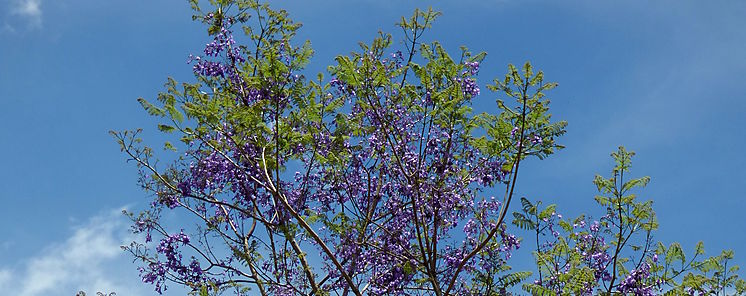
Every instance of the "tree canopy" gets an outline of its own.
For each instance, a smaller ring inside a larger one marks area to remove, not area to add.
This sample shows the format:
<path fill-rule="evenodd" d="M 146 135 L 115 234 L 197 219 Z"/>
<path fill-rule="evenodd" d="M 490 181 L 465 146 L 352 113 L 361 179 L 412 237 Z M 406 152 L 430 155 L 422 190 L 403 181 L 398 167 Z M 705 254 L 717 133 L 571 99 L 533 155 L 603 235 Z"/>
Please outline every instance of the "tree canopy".
<path fill-rule="evenodd" d="M 486 53 L 463 48 L 451 55 L 444 44 L 421 41 L 440 13 L 432 10 L 419 10 L 396 23 L 404 36 L 394 37 L 383 32 L 351 54 L 338 56 L 328 70 L 329 78 L 303 71 L 313 53 L 309 43 L 294 40 L 301 25 L 291 20 L 286 12 L 251 0 L 212 0 L 208 5 L 191 0 L 195 21 L 204 23 L 211 40 L 200 55 L 189 55 L 196 81 L 180 83 L 170 78 L 155 101 L 138 99 L 147 113 L 162 120 L 157 129 L 179 140 L 164 143 L 165 151 L 176 151 L 167 165 L 158 166 L 158 150 L 143 145 L 138 131 L 111 132 L 140 172 L 139 184 L 152 195 L 151 208 L 140 213 L 126 213 L 134 220 L 133 230 L 144 238 L 125 247 L 139 262 L 142 279 L 160 293 L 170 285 L 185 285 L 196 295 L 236 294 L 241 295 L 499 295 L 525 292 L 533 295 L 600 294 L 658 295 L 742 294 L 746 286 L 727 261 L 734 256 L 730 251 L 705 259 L 702 243 L 688 259 L 680 245 L 657 242 L 652 234 L 659 227 L 650 200 L 637 199 L 636 192 L 650 181 L 649 177 L 629 178 L 633 153 L 622 147 L 612 154 L 615 164 L 610 177 L 595 176 L 594 182 L 600 194 L 594 198 L 602 211 L 598 220 L 586 215 L 568 219 L 559 214 L 557 206 L 514 196 L 521 162 L 545 159 L 562 147 L 558 142 L 567 122 L 552 120 L 547 95 L 557 84 L 549 81 L 529 63 L 507 67 L 507 73 L 481 88 L 477 78 Z M 536 270 L 516 271 L 508 264 L 513 251 L 533 248 Z M 482 96 L 497 96 L 492 113 L 472 109 L 472 101 Z M 171 211 L 188 218 L 191 224 L 168 225 L 162 215 Z M 522 240 L 513 231 L 523 231 L 534 241 Z M 395 45 L 395 37 L 405 40 L 401 49 Z"/>

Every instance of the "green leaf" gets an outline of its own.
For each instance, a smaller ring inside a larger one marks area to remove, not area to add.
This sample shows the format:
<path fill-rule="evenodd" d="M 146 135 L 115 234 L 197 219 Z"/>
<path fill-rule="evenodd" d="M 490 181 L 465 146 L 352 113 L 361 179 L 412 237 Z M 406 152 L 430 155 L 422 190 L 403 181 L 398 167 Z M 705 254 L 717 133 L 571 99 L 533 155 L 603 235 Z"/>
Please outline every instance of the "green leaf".
<path fill-rule="evenodd" d="M 606 206 L 610 205 L 611 203 L 609 198 L 604 196 L 596 195 L 594 198 L 599 205 Z"/>
<path fill-rule="evenodd" d="M 167 104 L 165 107 L 166 111 L 168 112 L 169 116 L 177 122 L 179 123 L 183 122 L 184 116 L 183 118 L 183 114 L 176 109 L 173 104 Z"/>
<path fill-rule="evenodd" d="M 626 191 L 635 187 L 645 187 L 650 181 L 650 176 L 646 176 L 641 178 L 631 180 L 625 183 L 622 188 L 622 191 Z"/>
<path fill-rule="evenodd" d="M 699 241 L 696 245 L 695 248 L 695 255 L 700 255 L 704 254 L 704 245 L 703 241 Z"/>
<path fill-rule="evenodd" d="M 173 146 L 169 141 L 165 141 L 164 144 L 164 149 L 168 150 L 177 151 L 176 147 Z"/>
<path fill-rule="evenodd" d="M 540 219 L 549 218 L 555 213 L 555 211 L 556 205 L 553 204 L 548 206 L 538 215 Z"/>
<path fill-rule="evenodd" d="M 671 263 L 675 260 L 679 260 L 682 264 L 686 261 L 685 259 L 685 255 L 682 249 L 680 244 L 676 242 L 675 242 L 670 245 L 666 255 L 665 260 L 666 264 L 670 264 Z"/>
<path fill-rule="evenodd" d="M 527 292 L 528 292 L 532 295 L 537 296 L 544 296 L 557 295 L 553 291 L 548 288 L 539 285 L 533 284 L 523 284 L 522 289 Z"/>
<path fill-rule="evenodd" d="M 162 124 L 158 124 L 158 129 L 163 132 L 170 133 L 176 130 L 175 129 L 173 126 Z"/>
<path fill-rule="evenodd" d="M 512 287 L 530 277 L 532 273 L 528 271 L 521 271 L 523 272 L 519 272 L 511 273 L 501 277 L 500 280 L 501 281 L 504 288 L 507 288 Z"/>
<path fill-rule="evenodd" d="M 521 197 L 520 202 L 521 200 L 522 207 L 525 212 L 529 212 L 529 209 L 534 206 L 533 205 L 527 198 L 523 197 Z"/>
<path fill-rule="evenodd" d="M 138 98 L 137 100 L 148 113 L 149 114 L 155 116 L 164 116 L 165 114 L 164 110 L 161 109 L 148 102 L 148 101 L 142 98 Z"/>
<path fill-rule="evenodd" d="M 515 219 L 514 219 L 512 223 L 522 229 L 526 230 L 530 230 L 535 229 L 536 226 L 534 222 L 526 218 L 523 214 L 516 212 L 513 213 Z"/>

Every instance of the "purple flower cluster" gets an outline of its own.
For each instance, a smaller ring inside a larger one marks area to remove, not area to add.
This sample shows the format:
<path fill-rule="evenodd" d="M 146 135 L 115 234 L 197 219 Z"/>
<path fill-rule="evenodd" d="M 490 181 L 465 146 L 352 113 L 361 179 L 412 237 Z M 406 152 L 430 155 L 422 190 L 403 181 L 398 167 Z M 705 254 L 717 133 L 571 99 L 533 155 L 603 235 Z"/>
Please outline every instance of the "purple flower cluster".
<path fill-rule="evenodd" d="M 139 267 L 138 269 L 143 282 L 146 283 L 153 284 L 155 287 L 155 291 L 161 295 L 163 291 L 167 290 L 167 286 L 164 284 L 166 279 L 166 269 L 164 265 L 155 262 L 151 262 L 147 267 Z"/>
<path fill-rule="evenodd" d="M 480 95 L 480 90 L 475 78 L 470 78 L 477 75 L 479 71 L 479 62 L 473 61 L 475 62 L 466 62 L 463 64 L 465 69 L 461 72 L 461 77 L 454 78 L 454 82 L 460 85 L 463 95 L 468 98 L 474 97 Z"/>
<path fill-rule="evenodd" d="M 355 96 L 356 94 L 353 88 L 348 87 L 346 83 L 343 82 L 336 78 L 332 78 L 330 82 L 330 86 L 335 90 L 337 95 L 340 95 Z"/>
<path fill-rule="evenodd" d="M 575 229 L 574 237 L 576 238 L 575 250 L 580 253 L 585 262 L 594 272 L 595 280 L 607 281 L 611 279 L 611 275 L 607 269 L 612 259 L 608 252 L 608 246 L 605 241 L 605 239 L 600 232 L 600 224 L 597 220 L 590 223 L 587 230 L 582 229 L 588 225 L 583 219 L 579 223 L 572 225 Z"/>
<path fill-rule="evenodd" d="M 511 137 L 515 138 L 513 137 L 515 137 L 517 132 L 519 131 L 519 127 L 515 126 L 517 127 L 513 127 L 513 129 L 511 131 Z"/>
<path fill-rule="evenodd" d="M 456 77 L 458 78 L 454 78 L 454 82 L 455 82 L 460 85 L 462 92 L 463 93 L 465 97 L 474 97 L 479 95 L 480 93 L 480 89 L 475 79 L 471 78 L 466 78 Z"/>
<path fill-rule="evenodd" d="M 187 63 L 194 63 L 192 70 L 196 74 L 202 76 L 220 78 L 227 78 L 244 98 L 249 97 L 255 98 L 258 94 L 249 90 L 245 83 L 241 78 L 240 72 L 241 64 L 246 62 L 246 58 L 242 53 L 240 48 L 236 44 L 232 32 L 229 28 L 236 22 L 234 17 L 224 17 L 220 22 L 222 25 L 214 36 L 212 41 L 206 44 L 203 52 L 204 56 L 189 55 Z M 216 14 L 209 14 L 204 17 L 205 21 L 215 21 Z"/>
<path fill-rule="evenodd" d="M 403 54 L 401 51 L 397 51 L 391 54 L 391 59 L 388 61 L 384 61 L 384 63 L 389 62 L 389 63 L 393 63 L 394 68 L 397 69 L 401 68 L 403 66 L 404 58 Z"/>
<path fill-rule="evenodd" d="M 647 279 L 651 278 L 650 277 L 650 266 L 647 262 L 643 262 L 639 268 L 631 270 L 627 276 L 620 284 L 617 289 L 621 293 L 625 294 L 630 293 L 636 295 L 646 296 L 651 295 L 656 295 L 654 288 L 658 285 L 654 283 L 651 284 Z"/>
<path fill-rule="evenodd" d="M 216 76 L 224 77 L 229 68 L 224 65 L 223 63 L 206 60 L 199 56 L 189 56 L 188 63 L 196 62 L 193 68 L 194 72 L 200 75 L 218 77 Z"/>
<path fill-rule="evenodd" d="M 195 286 L 206 280 L 203 275 L 203 272 L 198 261 L 193 256 L 187 266 L 183 264 L 182 255 L 178 250 L 179 246 L 189 245 L 190 239 L 183 231 L 176 234 L 169 235 L 160 240 L 158 247 L 156 248 L 157 252 L 165 257 L 165 261 L 156 261 L 152 262 L 146 267 L 139 267 L 141 279 L 146 283 L 150 283 L 155 285 L 155 289 L 159 294 L 168 288 L 164 284 L 168 275 L 173 276 L 177 276 L 181 279 Z"/>
<path fill-rule="evenodd" d="M 533 144 L 542 144 L 543 140 L 541 136 L 537 135 L 533 135 L 531 138 L 532 145 Z"/>
<path fill-rule="evenodd" d="M 474 75 L 478 74 L 479 70 L 480 63 L 475 61 L 473 62 L 465 62 L 464 65 L 465 65 L 467 70 L 463 72 L 465 73 L 464 74 Z"/>

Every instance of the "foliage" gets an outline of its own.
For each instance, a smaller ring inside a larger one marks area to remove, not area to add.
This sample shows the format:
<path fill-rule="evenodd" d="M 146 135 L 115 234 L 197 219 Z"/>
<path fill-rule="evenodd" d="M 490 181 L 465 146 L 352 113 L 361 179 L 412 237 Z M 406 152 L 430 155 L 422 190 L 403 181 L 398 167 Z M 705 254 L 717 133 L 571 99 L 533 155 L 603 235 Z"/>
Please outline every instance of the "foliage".
<path fill-rule="evenodd" d="M 441 43 L 421 40 L 440 13 L 420 10 L 396 24 L 403 31 L 403 49 L 394 48 L 393 36 L 382 32 L 354 53 L 338 56 L 328 70 L 332 77 L 328 81 L 320 74 L 307 78 L 304 69 L 313 53 L 309 42 L 296 42 L 294 38 L 301 25 L 292 21 L 286 12 L 251 0 L 210 0 L 210 10 L 193 0 L 194 19 L 207 25 L 212 40 L 200 55 L 190 55 L 196 83 L 179 83 L 170 78 L 155 102 L 137 99 L 147 113 L 160 119 L 159 131 L 177 137 L 181 143 L 164 142 L 164 150 L 177 152 L 174 161 L 159 167 L 155 149 L 142 145 L 139 131 L 112 132 L 123 150 L 139 167 L 141 187 L 154 195 L 150 210 L 128 214 L 134 222 L 133 232 L 144 234 L 144 239 L 123 247 L 141 262 L 140 275 L 160 293 L 171 283 L 188 287 L 193 295 L 215 295 L 230 291 L 238 295 L 506 295 L 533 275 L 527 271 L 513 271 L 507 262 L 522 240 L 509 232 L 505 221 L 515 188 L 521 162 L 532 156 L 542 160 L 563 147 L 554 140 L 565 132 L 566 122 L 551 120 L 546 92 L 557 86 L 528 63 L 519 68 L 510 64 L 505 75 L 486 87 L 507 100 L 496 100 L 496 113 L 475 113 L 471 106 L 482 94 L 477 78 L 485 53 L 473 53 L 463 46 L 454 58 Z M 602 285 L 607 292 L 666 284 L 678 292 L 744 285 L 737 278 L 725 277 L 728 255 L 676 268 L 657 264 L 650 254 L 679 258 L 676 249 L 654 250 L 650 234 L 657 226 L 650 202 L 638 202 L 626 192 L 650 181 L 645 178 L 622 182 L 632 154 L 619 150 L 613 178 L 594 180 L 602 194 L 596 201 L 608 209 L 601 221 L 588 224 L 582 216 L 571 224 L 554 213 L 554 206 L 543 209 L 524 198 L 513 223 L 524 229 L 534 230 L 537 240 L 549 230 L 553 238 L 536 248 L 539 280 L 522 288 L 532 293 L 590 293 Z M 649 236 L 636 266 L 623 254 L 641 230 Z M 180 221 L 174 228 L 165 216 L 172 211 L 192 220 L 194 227 Z M 685 271 L 700 270 L 702 276 L 686 275 L 682 284 L 674 283 Z M 490 195 L 504 188 L 502 198 Z"/>
<path fill-rule="evenodd" d="M 672 243 L 667 249 L 663 243 L 654 241 L 653 232 L 659 227 L 652 206 L 652 201 L 639 201 L 632 190 L 643 187 L 650 181 L 649 177 L 625 179 L 625 172 L 628 176 L 633 153 L 620 146 L 618 151 L 612 154 L 616 164 L 612 171 L 612 176 L 608 179 L 597 175 L 593 180 L 600 194 L 594 198 L 596 203 L 604 209 L 605 214 L 597 221 L 583 215 L 574 219 L 563 219 L 562 215 L 556 213 L 554 204 L 541 209 L 541 202 L 532 203 L 523 197 L 521 212 L 514 213 L 513 224 L 521 228 L 534 231 L 536 240 L 536 250 L 534 254 L 536 261 L 538 278 L 532 283 L 523 284 L 523 289 L 534 295 L 556 295 L 560 294 L 589 295 L 610 295 L 614 293 L 638 295 L 740 295 L 744 293 L 744 281 L 735 274 L 738 270 L 737 266 L 727 269 L 728 261 L 733 258 L 733 251 L 725 251 L 720 255 L 697 261 L 704 253 L 703 242 L 698 242 L 694 255 L 688 262 L 680 244 Z"/>

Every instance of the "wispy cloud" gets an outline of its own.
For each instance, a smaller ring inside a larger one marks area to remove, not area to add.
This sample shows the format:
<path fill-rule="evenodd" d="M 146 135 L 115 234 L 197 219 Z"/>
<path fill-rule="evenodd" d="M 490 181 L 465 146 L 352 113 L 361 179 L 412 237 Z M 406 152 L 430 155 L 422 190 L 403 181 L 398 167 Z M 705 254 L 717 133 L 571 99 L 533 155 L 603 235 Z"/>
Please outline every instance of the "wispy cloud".
<path fill-rule="evenodd" d="M 13 13 L 24 16 L 35 18 L 40 18 L 42 14 L 41 7 L 41 0 L 18 0 L 15 2 L 15 6 L 13 10 Z"/>
<path fill-rule="evenodd" d="M 0 32 L 2 32 L 15 33 L 16 31 L 14 27 L 7 23 L 3 23 L 2 28 L 1 30 L 0 28 Z"/>
<path fill-rule="evenodd" d="M 14 33 L 20 26 L 24 26 L 29 29 L 38 29 L 42 27 L 42 19 L 43 13 L 41 0 L 10 0 L 8 10 L 6 14 L 6 19 L 2 26 L 2 31 Z"/>
<path fill-rule="evenodd" d="M 7 286 L 11 278 L 11 274 L 10 270 L 5 269 L 1 269 L 3 270 L 0 270 L 0 287 L 4 287 Z"/>
<path fill-rule="evenodd" d="M 33 257 L 22 260 L 19 266 L 0 266 L 0 290 L 19 296 L 37 296 L 54 294 L 63 295 L 73 295 L 80 290 L 84 290 L 91 294 L 96 291 L 109 292 L 116 292 L 120 295 L 143 295 L 147 291 L 136 276 L 136 272 L 127 255 L 120 249 L 120 245 L 132 239 L 126 231 L 127 227 L 121 213 L 117 210 L 93 217 L 84 225 L 75 228 L 71 236 L 64 241 L 51 243 L 40 253 Z"/>

